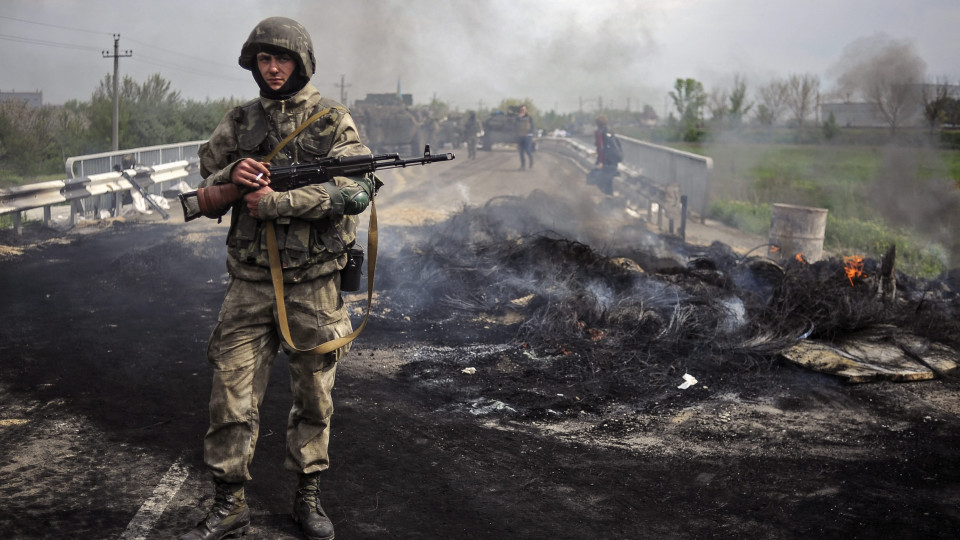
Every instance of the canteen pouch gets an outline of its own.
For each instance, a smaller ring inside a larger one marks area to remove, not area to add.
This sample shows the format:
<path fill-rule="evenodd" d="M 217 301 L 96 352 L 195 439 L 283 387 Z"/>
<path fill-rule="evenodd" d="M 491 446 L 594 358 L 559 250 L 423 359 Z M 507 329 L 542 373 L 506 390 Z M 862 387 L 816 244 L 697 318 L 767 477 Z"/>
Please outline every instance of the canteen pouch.
<path fill-rule="evenodd" d="M 348 249 L 348 257 L 347 262 L 344 268 L 340 270 L 341 284 L 341 290 L 345 292 L 355 292 L 361 290 L 362 278 L 362 267 L 364 259 L 364 250 L 360 247 L 352 247 Z"/>

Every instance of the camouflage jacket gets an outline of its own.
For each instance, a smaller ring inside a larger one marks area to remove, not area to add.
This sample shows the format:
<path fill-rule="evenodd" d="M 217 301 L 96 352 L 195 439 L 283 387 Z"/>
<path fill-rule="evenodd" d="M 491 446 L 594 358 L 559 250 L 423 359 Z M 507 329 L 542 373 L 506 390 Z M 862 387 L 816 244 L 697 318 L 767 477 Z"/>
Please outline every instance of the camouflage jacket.
<path fill-rule="evenodd" d="M 274 221 L 285 282 L 292 283 L 309 280 L 338 271 L 345 265 L 347 248 L 355 241 L 357 226 L 356 216 L 333 213 L 329 193 L 318 184 L 265 195 L 258 204 L 259 219 L 251 217 L 243 198 L 233 206 L 227 242 L 228 250 L 227 268 L 231 276 L 250 281 L 270 281 L 266 221 Z M 330 109 L 285 146 L 270 163 L 274 165 L 311 162 L 327 156 L 360 155 L 371 153 L 360 141 L 356 126 L 347 109 L 332 100 L 322 97 L 312 84 L 307 84 L 298 94 L 283 102 L 258 97 L 227 112 L 209 140 L 199 147 L 201 187 L 230 182 L 231 169 L 243 158 L 262 160 L 289 134 L 317 111 Z M 333 180 L 339 187 L 353 182 L 359 184 L 372 195 L 372 176 L 362 177 L 337 177 Z"/>

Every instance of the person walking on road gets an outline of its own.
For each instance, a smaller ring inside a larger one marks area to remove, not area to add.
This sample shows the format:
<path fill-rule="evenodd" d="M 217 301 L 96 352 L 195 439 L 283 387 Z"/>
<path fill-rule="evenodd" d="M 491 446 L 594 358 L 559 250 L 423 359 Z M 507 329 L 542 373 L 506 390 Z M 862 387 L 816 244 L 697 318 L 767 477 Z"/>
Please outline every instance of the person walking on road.
<path fill-rule="evenodd" d="M 619 174 L 618 167 L 623 158 L 621 143 L 609 127 L 608 117 L 602 114 L 595 118 L 596 128 L 595 132 L 596 162 L 597 167 L 588 174 L 588 183 L 597 185 L 602 192 L 608 195 L 613 195 L 613 186 L 614 178 Z"/>
<path fill-rule="evenodd" d="M 482 130 L 482 127 L 474 111 L 470 111 L 469 115 L 464 127 L 464 131 L 468 152 L 468 159 L 475 159 L 479 135 Z"/>
<path fill-rule="evenodd" d="M 533 157 L 535 141 L 534 143 L 535 127 L 533 119 L 528 113 L 526 105 L 522 105 L 518 116 L 516 120 L 516 131 L 521 164 L 520 169 L 524 170 L 529 159 L 529 167 L 533 169 L 534 159 Z"/>
<path fill-rule="evenodd" d="M 371 154 L 360 141 L 354 121 L 346 107 L 324 96 L 309 82 L 317 67 L 311 37 L 300 23 L 284 17 L 270 17 L 257 24 L 240 50 L 239 65 L 251 72 L 260 90 L 259 97 L 229 111 L 199 151 L 202 188 L 232 182 L 247 194 L 233 206 L 227 238 L 227 266 L 229 280 L 217 323 L 208 342 L 207 357 L 213 372 L 209 409 L 209 426 L 203 441 L 204 462 L 214 480 L 215 496 L 207 516 L 180 539 L 216 539 L 244 534 L 250 526 L 250 513 L 244 491 L 258 438 L 259 414 L 272 364 L 281 346 L 288 357 L 293 402 L 287 422 L 285 468 L 298 475 L 292 516 L 308 539 L 333 539 L 335 529 L 319 502 L 321 472 L 329 468 L 328 446 L 333 405 L 331 397 L 337 364 L 349 350 L 349 343 L 327 354 L 313 354 L 306 349 L 349 335 L 353 328 L 341 295 L 340 276 L 357 233 L 356 215 L 364 210 L 374 195 L 374 176 L 338 177 L 328 182 L 275 193 L 270 186 L 269 156 L 273 165 L 311 162 L 322 158 Z M 275 287 L 271 280 L 270 233 L 275 235 L 282 277 L 286 315 L 279 315 Z M 284 324 L 289 326 L 288 338 L 282 337 Z"/>

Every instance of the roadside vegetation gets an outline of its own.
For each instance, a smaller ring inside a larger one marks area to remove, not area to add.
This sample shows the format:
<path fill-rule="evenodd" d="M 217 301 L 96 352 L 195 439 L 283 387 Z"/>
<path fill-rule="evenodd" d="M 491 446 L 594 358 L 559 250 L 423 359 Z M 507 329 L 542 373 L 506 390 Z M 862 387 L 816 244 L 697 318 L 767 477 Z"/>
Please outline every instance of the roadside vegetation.
<path fill-rule="evenodd" d="M 72 100 L 61 106 L 51 105 L 32 107 L 21 101 L 0 102 L 0 187 L 7 187 L 64 177 L 64 163 L 68 157 L 111 151 L 113 144 L 113 84 L 111 75 L 106 75 L 88 101 Z M 239 102 L 233 99 L 197 101 L 184 99 L 157 73 L 141 83 L 126 76 L 119 84 L 119 148 L 133 148 L 205 139 L 214 128 L 227 110 Z"/>

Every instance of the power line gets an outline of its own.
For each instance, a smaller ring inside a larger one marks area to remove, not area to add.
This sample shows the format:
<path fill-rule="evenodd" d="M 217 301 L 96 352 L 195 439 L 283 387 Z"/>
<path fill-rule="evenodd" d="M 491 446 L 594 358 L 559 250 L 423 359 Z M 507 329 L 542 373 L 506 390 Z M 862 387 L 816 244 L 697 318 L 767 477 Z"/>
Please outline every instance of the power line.
<path fill-rule="evenodd" d="M 192 56 L 160 47 L 129 38 L 126 38 L 131 42 L 145 46 L 165 53 L 177 55 L 197 62 L 201 62 L 205 64 L 210 64 L 211 62 L 210 58 Z M 227 64 L 218 64 L 222 66 Z"/>
<path fill-rule="evenodd" d="M 88 47 L 20 37 L 0 34 L 0 39 L 30 44 L 95 51 L 100 51 L 102 48 Z M 221 67 L 237 67 L 234 65 L 213 62 L 208 58 L 194 56 L 149 44 L 128 37 L 127 40 L 136 44 L 142 45 L 169 54 L 176 55 L 195 62 L 202 62 L 207 65 L 217 65 Z M 101 35 L 113 35 L 112 33 L 52 24 L 11 17 L 0 15 L 0 19 L 10 20 L 29 24 Z"/>
<path fill-rule="evenodd" d="M 95 31 L 87 29 L 83 29 L 40 22 L 0 15 L 0 19 L 4 19 L 9 20 L 42 26 L 62 29 L 101 35 L 111 35 L 110 33 L 99 31 Z"/>
<path fill-rule="evenodd" d="M 22 43 L 71 49 L 76 50 L 96 51 L 98 52 L 103 49 L 100 47 L 87 46 L 42 40 L 9 35 L 4 34 L 0 34 L 0 40 L 12 41 Z"/>
<path fill-rule="evenodd" d="M 239 82 L 249 82 L 249 77 L 239 77 L 235 75 L 221 75 L 207 70 L 193 69 L 174 63 L 168 62 L 140 54 L 132 58 L 133 61 L 155 66 L 166 69 L 179 71 L 185 73 L 193 75 L 209 77 L 219 79 L 228 79 L 235 80 Z"/>

